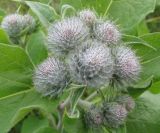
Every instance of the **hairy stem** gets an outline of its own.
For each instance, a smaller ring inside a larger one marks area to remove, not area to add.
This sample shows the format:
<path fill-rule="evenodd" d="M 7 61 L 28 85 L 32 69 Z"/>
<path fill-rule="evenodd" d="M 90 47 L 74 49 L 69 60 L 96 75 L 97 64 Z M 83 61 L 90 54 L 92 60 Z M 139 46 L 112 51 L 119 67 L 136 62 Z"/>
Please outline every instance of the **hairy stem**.
<path fill-rule="evenodd" d="M 79 99 L 78 102 L 78 106 L 79 106 L 84 109 L 87 109 L 91 107 L 92 103 L 89 102 L 81 99 Z"/>
<path fill-rule="evenodd" d="M 97 91 L 94 92 L 85 99 L 86 101 L 90 101 L 95 98 L 95 97 L 99 95 Z M 106 88 L 100 88 L 101 92 L 102 91 Z"/>
<path fill-rule="evenodd" d="M 63 117 L 65 109 L 69 104 L 70 102 L 70 95 L 64 102 L 59 105 L 57 109 L 58 109 L 58 120 L 59 120 L 57 125 L 57 129 L 61 132 L 63 132 Z"/>
<path fill-rule="evenodd" d="M 64 110 L 62 110 L 58 112 L 58 118 L 59 120 L 57 125 L 57 129 L 61 132 L 63 132 L 63 118 Z"/>
<path fill-rule="evenodd" d="M 47 116 L 49 123 L 49 125 L 55 129 L 56 129 L 56 123 L 54 118 L 50 112 Z"/>

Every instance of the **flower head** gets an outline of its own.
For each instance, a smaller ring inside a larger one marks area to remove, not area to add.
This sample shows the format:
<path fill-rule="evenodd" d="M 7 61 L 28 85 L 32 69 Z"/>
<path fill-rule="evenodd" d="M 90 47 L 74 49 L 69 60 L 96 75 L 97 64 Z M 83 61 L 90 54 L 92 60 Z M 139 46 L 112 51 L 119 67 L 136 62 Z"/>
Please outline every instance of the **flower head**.
<path fill-rule="evenodd" d="M 69 60 L 70 72 L 72 77 L 75 82 L 85 84 L 91 87 L 97 88 L 109 83 L 110 78 L 112 77 L 113 67 L 113 63 L 111 54 L 110 49 L 101 43 L 94 40 L 92 41 L 86 41 L 79 49 L 69 56 Z"/>
<path fill-rule="evenodd" d="M 92 11 L 88 9 L 87 9 L 80 11 L 78 14 L 78 15 L 82 21 L 86 23 L 88 26 L 92 26 L 95 22 L 96 20 L 96 16 L 95 12 Z"/>
<path fill-rule="evenodd" d="M 135 81 L 137 81 L 138 78 L 141 70 L 141 67 L 138 57 L 136 57 L 135 53 L 129 48 L 124 46 L 120 46 L 115 49 L 115 71 L 113 76 L 114 76 L 115 81 L 119 81 L 117 83 L 129 85 Z"/>
<path fill-rule="evenodd" d="M 103 115 L 101 110 L 95 106 L 91 106 L 89 110 L 86 112 L 84 118 L 85 116 L 85 121 L 87 126 L 92 128 L 96 128 L 100 127 L 103 123 Z"/>
<path fill-rule="evenodd" d="M 117 45 L 121 38 L 121 34 L 120 31 L 119 31 L 117 26 L 110 21 L 105 21 L 107 22 L 97 22 L 97 23 L 94 28 L 94 34 L 96 38 L 97 39 L 103 42 L 103 43 L 107 43 L 106 44 L 111 46 L 112 45 Z"/>
<path fill-rule="evenodd" d="M 103 111 L 105 120 L 104 124 L 109 127 L 116 128 L 124 123 L 128 113 L 124 106 L 119 104 L 115 102 L 110 102 L 112 103 L 104 103 L 103 106 Z"/>
<path fill-rule="evenodd" d="M 132 111 L 135 107 L 135 102 L 131 96 L 127 95 L 121 95 L 123 96 L 118 96 L 116 99 L 116 101 L 120 104 L 125 106 L 127 111 Z"/>
<path fill-rule="evenodd" d="M 66 53 L 73 49 L 86 39 L 89 33 L 89 29 L 88 28 L 80 19 L 76 17 L 71 17 L 73 18 L 68 18 L 61 21 L 56 22 L 51 25 L 48 31 L 48 45 L 51 52 L 56 53 Z"/>
<path fill-rule="evenodd" d="M 36 90 L 42 94 L 44 96 L 56 97 L 60 95 L 63 91 L 67 84 L 68 80 L 68 74 L 65 66 L 64 63 L 59 60 L 52 57 L 46 59 L 43 63 L 39 65 L 35 72 L 34 79 L 34 83 Z"/>
<path fill-rule="evenodd" d="M 19 14 L 12 14 L 7 16 L 6 16 L 3 20 L 1 24 L 1 27 L 7 32 L 10 37 L 14 37 L 19 36 L 22 30 L 24 29 L 23 16 Z"/>

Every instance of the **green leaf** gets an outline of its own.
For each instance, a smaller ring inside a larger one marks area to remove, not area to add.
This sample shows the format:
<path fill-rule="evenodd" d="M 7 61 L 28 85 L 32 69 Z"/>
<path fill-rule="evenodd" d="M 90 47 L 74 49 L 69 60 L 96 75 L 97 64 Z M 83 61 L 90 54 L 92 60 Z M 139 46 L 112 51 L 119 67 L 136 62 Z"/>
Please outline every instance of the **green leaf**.
<path fill-rule="evenodd" d="M 154 48 L 151 48 L 147 46 L 140 44 L 132 45 L 134 49 L 136 49 L 137 56 L 138 54 L 141 59 L 142 65 L 142 78 L 145 79 L 151 76 L 152 74 L 154 77 L 154 82 L 159 81 L 160 79 L 160 68 L 159 70 L 160 62 L 160 50 L 159 39 L 160 33 L 152 33 L 139 37 L 142 39 L 153 47 Z"/>
<path fill-rule="evenodd" d="M 138 38 L 143 41 L 141 43 L 139 40 L 139 44 L 137 40 L 137 43 L 130 43 L 132 44 L 132 48 L 136 50 L 137 55 L 139 56 L 142 63 L 142 71 L 141 76 L 142 80 L 146 80 L 149 77 L 153 75 L 153 83 L 150 89 L 152 93 L 160 93 L 159 88 L 159 83 L 158 83 L 160 80 L 160 68 L 159 70 L 160 62 L 160 49 L 159 40 L 160 33 L 156 32 L 158 33 L 153 33 L 147 34 Z M 131 40 L 130 38 L 128 39 L 125 38 L 125 41 L 129 41 Z M 144 45 L 143 40 L 145 43 L 148 45 Z"/>
<path fill-rule="evenodd" d="M 87 7 L 94 8 L 96 10 L 99 15 L 104 15 L 106 12 L 106 10 L 107 12 L 110 7 L 113 1 L 114 0 L 86 0 L 88 1 L 84 0 L 81 0 L 83 9 L 84 7 L 89 8 Z"/>
<path fill-rule="evenodd" d="M 26 119 L 24 120 L 22 128 L 21 133 L 33 133 L 38 132 L 36 131 L 41 129 L 49 126 L 48 120 L 44 118 L 39 116 L 40 117 L 32 115 L 30 116 Z"/>
<path fill-rule="evenodd" d="M 46 45 L 44 39 L 45 41 L 45 36 L 42 31 L 38 31 L 38 32 L 32 34 L 28 39 L 26 50 L 33 63 L 36 65 L 40 64 L 43 60 L 47 58 L 48 54 L 48 52 L 45 46 Z"/>
<path fill-rule="evenodd" d="M 112 18 L 117 21 L 117 22 L 120 26 L 126 30 L 131 28 L 141 22 L 149 13 L 153 12 L 155 8 L 156 0 L 116 0 L 115 2 L 114 0 L 110 8 L 108 13 L 111 18 Z"/>
<path fill-rule="evenodd" d="M 59 17 L 55 10 L 51 6 L 37 2 L 29 1 L 25 1 L 26 4 L 30 7 L 33 12 L 34 13 L 36 14 L 43 26 L 47 28 L 48 27 L 50 22 L 54 21 L 55 19 L 59 18 Z"/>
<path fill-rule="evenodd" d="M 12 44 L 9 38 L 9 37 L 5 31 L 1 28 L 0 29 L 0 43 L 8 44 Z"/>
<path fill-rule="evenodd" d="M 25 91 L 18 93 L 15 94 L 10 96 L 5 97 L 0 99 L 0 108 L 0 129 L 1 133 L 5 133 L 9 131 L 12 127 L 26 116 L 26 114 L 30 112 L 32 108 L 42 111 L 47 114 L 47 113 L 51 112 L 55 112 L 56 109 L 59 102 L 59 98 L 58 100 L 53 100 L 53 101 L 46 98 L 42 98 L 41 95 L 36 92 L 32 89 L 31 90 Z M 19 113 L 21 114 L 18 114 Z"/>
<path fill-rule="evenodd" d="M 145 46 L 154 50 L 156 50 L 154 47 L 139 37 L 138 37 L 131 35 L 123 35 L 123 37 L 122 38 L 126 45 L 127 44 L 133 44 L 131 45 L 136 44 L 138 44 L 145 45 Z"/>
<path fill-rule="evenodd" d="M 3 97 L 14 93 L 28 89 L 32 86 L 32 76 L 33 66 L 30 60 L 27 55 L 23 49 L 17 46 L 13 46 L 4 44 L 0 44 L 0 97 Z"/>
<path fill-rule="evenodd" d="M 127 126 L 127 132 L 130 133 L 137 133 L 138 130 L 138 133 L 158 133 L 160 130 L 160 118 L 159 120 L 160 112 L 160 94 L 156 95 L 154 95 L 148 92 L 145 92 L 141 97 L 137 99 L 136 106 L 135 110 L 130 114 L 126 124 Z"/>
<path fill-rule="evenodd" d="M 141 36 L 149 33 L 149 29 L 145 20 L 144 20 L 137 26 L 137 30 L 138 36 Z"/>
<path fill-rule="evenodd" d="M 127 89 L 129 93 L 132 97 L 138 97 L 139 96 L 152 86 L 152 84 L 153 76 L 150 77 L 144 81 L 143 81 L 136 85 L 132 87 L 128 87 Z"/>
<path fill-rule="evenodd" d="M 75 9 L 81 9 L 82 7 L 82 5 L 81 0 L 75 0 L 77 1 L 73 0 L 61 0 L 61 4 L 59 5 L 63 6 L 65 4 L 73 6 Z"/>
<path fill-rule="evenodd" d="M 66 133 L 88 133 L 87 130 L 88 129 L 84 126 L 83 122 L 84 123 L 81 118 L 77 119 L 76 118 L 72 118 L 72 119 L 66 116 L 64 119 L 64 129 Z"/>
<path fill-rule="evenodd" d="M 41 128 L 34 133 L 60 133 L 58 131 L 50 127 L 43 127 L 45 128 Z"/>
<path fill-rule="evenodd" d="M 102 15 L 104 15 L 106 11 L 110 6 L 112 2 L 112 0 L 86 0 L 88 1 L 84 0 L 75 0 L 77 1 L 73 0 L 61 0 L 61 6 L 65 4 L 68 4 L 72 6 L 76 9 L 78 10 L 86 8 L 94 8 L 97 12 L 98 13 Z"/>
<path fill-rule="evenodd" d="M 150 92 L 154 93 L 152 94 L 156 94 L 160 93 L 160 81 L 154 83 L 153 84 L 150 88 L 149 91 L 150 89 Z"/>

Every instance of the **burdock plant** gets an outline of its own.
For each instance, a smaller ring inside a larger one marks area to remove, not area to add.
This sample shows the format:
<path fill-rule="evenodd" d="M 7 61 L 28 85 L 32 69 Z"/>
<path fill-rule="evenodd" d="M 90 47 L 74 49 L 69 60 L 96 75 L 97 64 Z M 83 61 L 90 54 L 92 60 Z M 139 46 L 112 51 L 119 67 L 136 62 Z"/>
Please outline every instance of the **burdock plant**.
<path fill-rule="evenodd" d="M 2 21 L 1 26 L 10 38 L 19 39 L 21 43 L 24 41 L 27 46 L 23 45 L 26 49 L 26 54 L 21 54 L 25 50 L 17 48 L 14 52 L 20 51 L 22 58 L 27 58 L 30 63 L 27 64 L 24 60 L 22 66 L 19 60 L 14 62 L 20 69 L 24 69 L 26 65 L 34 63 L 29 70 L 34 67 L 33 80 L 34 89 L 37 96 L 35 99 L 40 95 L 41 101 L 46 100 L 44 103 L 37 106 L 32 106 L 38 108 L 45 108 L 40 113 L 49 120 L 49 124 L 61 132 L 71 133 L 71 131 L 66 131 L 63 121 L 67 121 L 71 118 L 84 118 L 83 127 L 94 130 L 104 129 L 109 130 L 123 126 L 129 117 L 128 116 L 133 112 L 136 105 L 135 99 L 130 96 L 129 88 L 133 87 L 140 77 L 141 67 L 140 61 L 136 54 L 136 52 L 130 47 L 125 44 L 122 39 L 122 34 L 118 26 L 113 21 L 99 16 L 94 10 L 88 9 L 84 9 L 78 12 L 74 12 L 75 16 L 65 16 L 63 13 L 68 11 L 69 5 L 65 5 L 61 12 L 63 17 L 60 17 L 56 20 L 52 22 L 52 20 L 47 20 L 48 15 L 43 18 L 40 14 L 37 19 L 43 20 L 42 24 L 46 25 L 42 28 L 38 23 L 38 26 L 34 17 L 28 14 L 21 15 L 17 13 L 6 16 Z M 14 78 L 8 79 L 6 77 L 16 71 L 22 74 L 16 69 L 10 72 L 9 68 L 15 66 L 11 64 L 4 69 L 8 72 L 6 76 L 1 73 L 1 77 L 8 81 Z M 19 83 L 18 81 L 13 82 L 14 85 L 19 84 L 25 88 L 26 84 L 22 82 L 22 78 Z M 9 60 L 13 59 L 8 57 L 8 53 L 3 55 L 6 49 L 1 50 L 3 56 L 7 57 Z M 24 114 L 29 110 L 33 115 L 34 113 L 28 108 L 24 110 L 19 110 Z M 49 111 L 45 109 L 48 107 L 47 100 L 50 100 L 51 106 Z M 43 32 L 46 33 L 46 37 L 43 42 Z M 48 13 L 53 9 L 47 8 Z M 35 11 L 27 13 L 37 13 Z M 52 100 L 57 102 L 52 104 Z M 75 124 L 78 121 L 73 120 Z M 43 43 L 47 43 L 43 47 Z M 54 114 L 58 111 L 58 115 Z M 78 133 L 77 131 L 73 131 L 74 133 Z M 46 46 L 45 51 L 43 48 Z M 30 3 L 28 0 L 26 3 Z M 18 58 L 16 55 L 14 58 Z M 39 10 L 38 6 L 36 9 Z"/>
<path fill-rule="evenodd" d="M 139 60 L 134 51 L 132 51 L 129 47 L 122 45 L 121 34 L 118 27 L 110 20 L 103 20 L 97 17 L 96 13 L 87 9 L 78 12 L 77 16 L 65 18 L 56 21 L 51 24 L 48 29 L 47 41 L 48 43 L 48 48 L 51 53 L 50 57 L 41 64 L 36 68 L 33 80 L 36 90 L 44 96 L 49 96 L 53 98 L 59 97 L 62 92 L 66 92 L 65 88 L 70 88 L 71 93 L 65 102 L 59 105 L 60 117 L 60 122 L 58 125 L 58 129 L 62 129 L 62 116 L 61 116 L 64 112 L 65 108 L 67 109 L 69 116 L 73 117 L 75 110 L 76 106 L 72 105 L 72 100 L 74 99 L 74 103 L 79 105 L 81 108 L 85 107 L 85 115 L 84 115 L 86 127 L 93 128 L 105 127 L 112 128 L 117 128 L 125 123 L 129 112 L 134 109 L 135 103 L 133 99 L 128 95 L 124 95 L 120 92 L 121 90 L 114 85 L 119 85 L 125 88 L 130 85 L 134 83 L 138 80 L 139 74 L 141 70 L 141 66 Z M 88 108 L 88 103 L 93 104 L 88 101 L 89 99 L 97 95 L 92 95 L 87 98 L 87 101 L 81 100 L 80 105 L 78 100 L 83 94 L 87 88 L 91 89 L 88 91 L 96 91 L 103 97 L 100 101 L 98 106 L 89 106 Z M 109 90 L 107 95 L 103 94 L 102 90 L 100 89 L 105 88 Z M 34 23 L 29 16 L 28 20 L 30 24 Z M 74 98 L 74 94 L 76 95 Z M 75 102 L 75 98 L 77 101 Z"/>

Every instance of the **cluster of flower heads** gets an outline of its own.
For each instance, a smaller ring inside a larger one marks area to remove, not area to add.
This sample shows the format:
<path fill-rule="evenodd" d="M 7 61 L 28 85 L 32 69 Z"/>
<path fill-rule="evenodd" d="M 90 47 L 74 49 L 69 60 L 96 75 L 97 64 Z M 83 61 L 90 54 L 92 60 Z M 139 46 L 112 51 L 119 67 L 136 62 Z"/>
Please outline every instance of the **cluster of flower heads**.
<path fill-rule="evenodd" d="M 123 125 L 127 117 L 128 113 L 132 111 L 135 107 L 135 103 L 133 99 L 133 98 L 128 95 L 123 95 L 116 97 L 113 102 L 104 102 L 102 106 L 101 107 L 97 107 L 94 105 L 91 106 L 89 110 L 85 113 L 84 117 L 86 125 L 91 128 L 99 128 L 103 126 L 111 128 L 117 128 L 121 125 Z"/>
<path fill-rule="evenodd" d="M 82 11 L 78 12 L 76 16 L 72 17 L 65 18 L 61 20 L 58 20 L 51 24 L 48 30 L 47 43 L 48 41 L 48 50 L 55 56 L 47 59 L 41 64 L 38 67 L 35 73 L 34 78 L 34 82 L 36 89 L 44 95 L 48 95 L 52 97 L 58 96 L 66 87 L 69 80 L 70 81 L 78 84 L 82 84 L 87 86 L 90 88 L 99 88 L 105 85 L 109 85 L 111 81 L 118 85 L 129 85 L 136 81 L 138 78 L 141 68 L 138 57 L 136 57 L 135 52 L 128 47 L 122 44 L 121 35 L 119 29 L 112 21 L 99 18 L 95 12 L 87 9 Z"/>
<path fill-rule="evenodd" d="M 36 25 L 35 19 L 30 15 L 28 14 L 22 15 L 15 13 L 17 14 L 11 14 L 5 17 L 2 22 L 1 25 L 2 28 L 6 31 L 10 38 L 16 38 L 20 36 L 21 36 L 22 32 L 25 30 L 29 31 L 27 32 L 32 32 L 34 29 Z"/>

